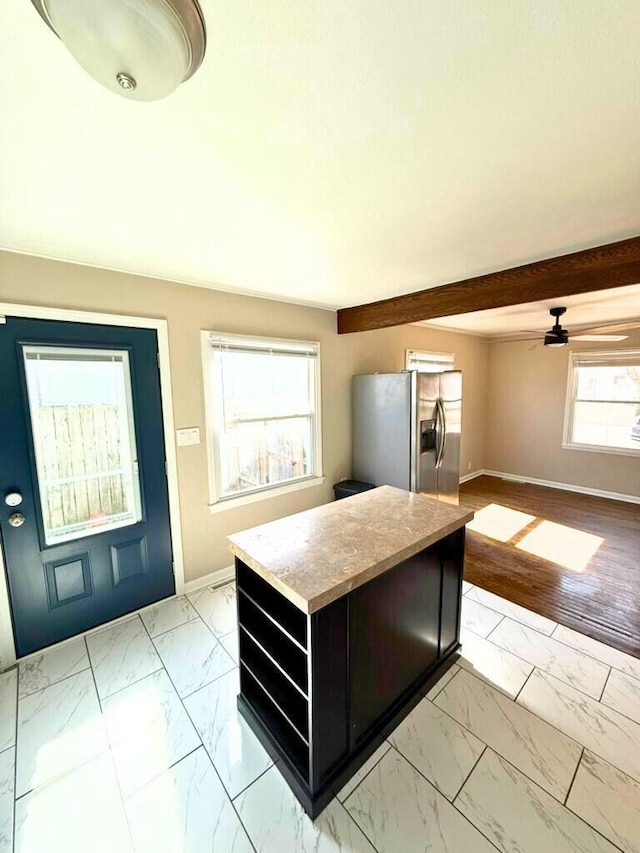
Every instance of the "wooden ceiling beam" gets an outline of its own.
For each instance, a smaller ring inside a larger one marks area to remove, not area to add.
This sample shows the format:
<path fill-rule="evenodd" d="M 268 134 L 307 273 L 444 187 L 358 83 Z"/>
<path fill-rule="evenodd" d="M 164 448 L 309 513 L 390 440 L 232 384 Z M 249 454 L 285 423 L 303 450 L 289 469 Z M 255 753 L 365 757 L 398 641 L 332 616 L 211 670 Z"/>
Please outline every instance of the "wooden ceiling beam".
<path fill-rule="evenodd" d="M 640 283 L 640 235 L 625 240 L 429 289 L 368 304 L 341 309 L 337 313 L 338 333 L 342 334 L 377 329 L 454 315 L 608 289 Z"/>

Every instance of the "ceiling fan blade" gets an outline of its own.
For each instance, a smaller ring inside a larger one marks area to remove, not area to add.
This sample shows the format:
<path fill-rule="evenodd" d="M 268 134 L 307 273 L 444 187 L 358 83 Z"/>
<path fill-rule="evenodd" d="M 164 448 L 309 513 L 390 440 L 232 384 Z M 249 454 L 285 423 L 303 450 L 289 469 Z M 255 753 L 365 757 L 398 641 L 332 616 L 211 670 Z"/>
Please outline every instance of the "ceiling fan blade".
<path fill-rule="evenodd" d="M 574 335 L 570 334 L 569 336 L 570 340 L 575 341 L 610 342 L 619 342 L 625 340 L 630 336 L 627 335 L 610 335 L 604 334 L 600 335 L 596 334 L 580 334 Z"/>
<path fill-rule="evenodd" d="M 626 322 L 598 326 L 582 327 L 575 330 L 579 334 L 614 334 L 640 328 L 640 318 Z"/>
<path fill-rule="evenodd" d="M 524 342 L 529 341 L 540 341 L 544 338 L 544 333 L 536 332 L 531 332 L 529 335 L 523 334 L 517 336 L 511 335 L 507 335 L 503 337 L 498 337 L 496 336 L 487 338 L 486 342 L 491 344 L 496 343 Z"/>

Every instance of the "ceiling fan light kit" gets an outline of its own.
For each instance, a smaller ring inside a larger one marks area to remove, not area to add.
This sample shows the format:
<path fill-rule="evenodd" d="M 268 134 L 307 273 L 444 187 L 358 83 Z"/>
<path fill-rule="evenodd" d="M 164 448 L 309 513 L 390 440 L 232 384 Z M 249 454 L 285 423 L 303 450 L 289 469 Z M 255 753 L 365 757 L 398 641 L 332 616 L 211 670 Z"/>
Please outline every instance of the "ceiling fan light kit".
<path fill-rule="evenodd" d="M 164 98 L 195 73 L 205 56 L 206 34 L 204 19 L 197 0 L 31 0 L 47 24 L 61 40 L 79 64 L 95 79 L 111 91 L 133 100 L 151 101 Z"/>

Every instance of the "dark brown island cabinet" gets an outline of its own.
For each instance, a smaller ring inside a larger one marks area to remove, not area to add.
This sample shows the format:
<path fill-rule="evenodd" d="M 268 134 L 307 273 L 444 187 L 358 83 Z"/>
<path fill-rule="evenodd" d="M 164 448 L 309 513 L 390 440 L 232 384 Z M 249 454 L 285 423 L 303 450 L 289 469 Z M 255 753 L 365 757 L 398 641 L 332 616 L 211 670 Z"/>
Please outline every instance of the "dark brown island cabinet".
<path fill-rule="evenodd" d="M 384 486 L 228 537 L 235 556 L 239 629 L 240 679 L 239 710 L 277 765 L 309 816 L 315 817 L 458 657 L 465 527 L 473 512 L 392 487 Z"/>

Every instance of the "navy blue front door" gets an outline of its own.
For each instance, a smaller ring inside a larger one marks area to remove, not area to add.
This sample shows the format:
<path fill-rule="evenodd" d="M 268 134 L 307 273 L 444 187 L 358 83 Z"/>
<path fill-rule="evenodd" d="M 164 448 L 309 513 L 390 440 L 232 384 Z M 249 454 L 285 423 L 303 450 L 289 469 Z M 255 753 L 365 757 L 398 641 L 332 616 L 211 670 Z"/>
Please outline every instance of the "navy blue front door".
<path fill-rule="evenodd" d="M 175 593 L 156 332 L 151 330 L 6 317 L 0 328 L 0 526 L 17 652 L 21 657 Z"/>

